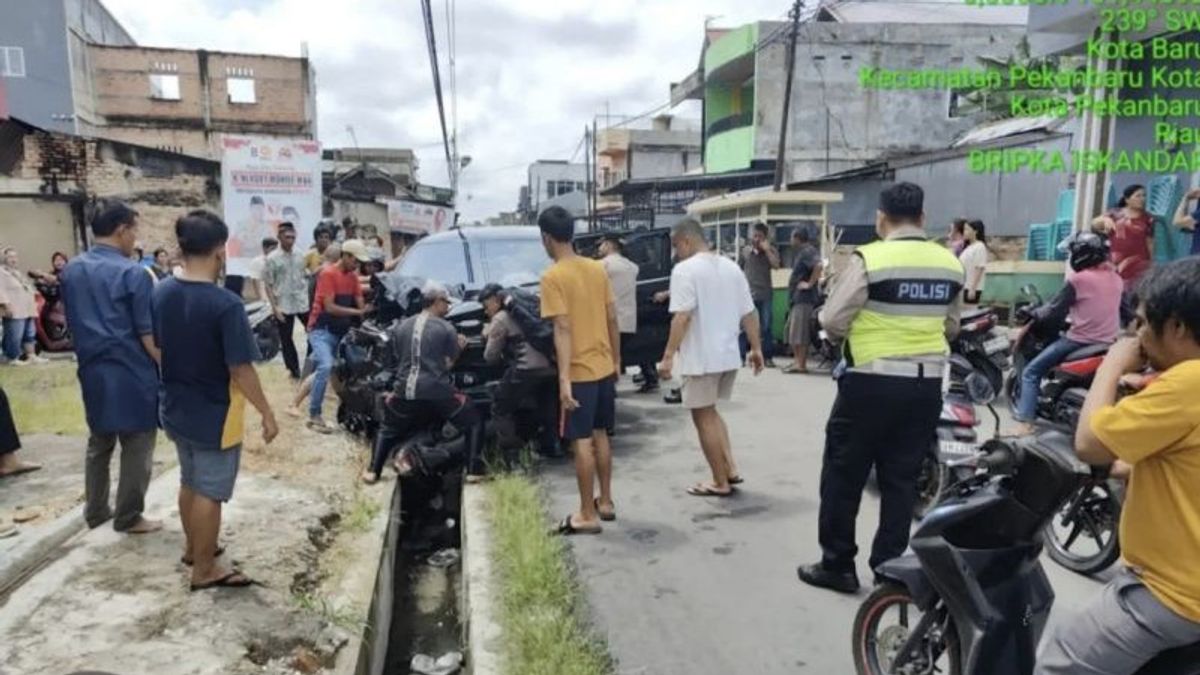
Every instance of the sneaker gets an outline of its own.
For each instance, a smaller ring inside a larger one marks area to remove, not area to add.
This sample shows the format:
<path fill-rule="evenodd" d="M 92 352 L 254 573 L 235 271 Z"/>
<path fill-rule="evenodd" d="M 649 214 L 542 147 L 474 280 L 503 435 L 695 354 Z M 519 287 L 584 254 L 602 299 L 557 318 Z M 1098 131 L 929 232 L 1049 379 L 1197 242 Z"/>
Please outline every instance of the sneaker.
<path fill-rule="evenodd" d="M 682 394 L 680 389 L 671 389 L 663 397 L 664 402 L 670 404 L 682 404 Z"/>
<path fill-rule="evenodd" d="M 8 361 L 9 365 L 21 367 L 29 365 L 29 362 L 23 359 L 18 358 Z"/>
<path fill-rule="evenodd" d="M 308 429 L 321 434 L 330 434 L 334 433 L 335 429 L 329 425 L 320 417 L 314 417 L 309 419 L 306 425 Z"/>
<path fill-rule="evenodd" d="M 857 576 L 853 571 L 845 572 L 836 572 L 825 569 L 821 563 L 798 567 L 797 571 L 799 579 L 808 585 L 848 594 L 856 593 L 859 588 L 859 582 Z"/>
<path fill-rule="evenodd" d="M 36 364 L 46 364 L 50 362 L 50 360 L 40 355 L 35 355 L 28 358 L 29 362 Z"/>

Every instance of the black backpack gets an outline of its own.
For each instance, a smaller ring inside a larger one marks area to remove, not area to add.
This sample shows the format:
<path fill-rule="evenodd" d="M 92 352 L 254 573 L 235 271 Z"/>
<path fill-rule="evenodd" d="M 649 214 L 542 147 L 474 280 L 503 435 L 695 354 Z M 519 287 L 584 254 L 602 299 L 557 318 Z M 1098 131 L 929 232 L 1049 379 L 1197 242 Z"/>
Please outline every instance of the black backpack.
<path fill-rule="evenodd" d="M 537 294 L 523 288 L 514 288 L 506 291 L 508 299 L 505 306 L 510 315 L 521 329 L 528 344 L 551 360 L 555 359 L 554 331 L 552 321 L 542 318 L 540 310 L 540 299 Z"/>

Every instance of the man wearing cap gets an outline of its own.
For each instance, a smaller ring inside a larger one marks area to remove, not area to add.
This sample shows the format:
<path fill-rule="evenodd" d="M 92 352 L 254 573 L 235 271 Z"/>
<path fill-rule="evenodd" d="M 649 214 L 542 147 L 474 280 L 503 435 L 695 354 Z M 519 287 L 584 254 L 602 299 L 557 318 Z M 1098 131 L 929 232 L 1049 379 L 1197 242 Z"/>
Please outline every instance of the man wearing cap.
<path fill-rule="evenodd" d="M 367 311 L 358 277 L 359 264 L 369 260 L 368 250 L 360 240 L 350 240 L 342 244 L 340 261 L 335 265 L 328 265 L 319 273 L 308 325 L 309 339 L 315 370 L 310 400 L 308 428 L 321 433 L 331 433 L 334 429 L 323 420 L 322 405 L 337 346 L 343 336 L 349 331 L 353 319 L 362 317 Z"/>

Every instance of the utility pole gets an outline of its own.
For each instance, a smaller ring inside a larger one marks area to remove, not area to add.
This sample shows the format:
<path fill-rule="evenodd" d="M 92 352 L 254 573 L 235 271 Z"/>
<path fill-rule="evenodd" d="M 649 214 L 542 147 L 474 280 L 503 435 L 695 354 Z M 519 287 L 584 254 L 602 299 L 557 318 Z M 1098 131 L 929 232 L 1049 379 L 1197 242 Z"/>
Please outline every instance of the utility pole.
<path fill-rule="evenodd" d="M 803 0 L 796 0 L 789 14 L 792 21 L 792 25 L 786 58 L 786 78 L 782 114 L 780 122 L 780 135 L 776 161 L 774 183 L 774 191 L 778 192 L 782 189 L 786 159 L 786 149 L 787 131 L 790 120 L 790 105 L 792 94 L 795 67 L 796 51 L 801 12 L 804 5 Z"/>
<path fill-rule="evenodd" d="M 585 148 L 584 156 L 585 174 L 584 189 L 585 187 L 585 212 L 590 232 L 592 219 L 590 194 L 591 174 L 592 168 L 590 163 L 591 157 L 590 152 Z M 590 143 L 590 129 L 585 123 L 584 138 L 585 145 Z"/>
<path fill-rule="evenodd" d="M 588 181 L 591 188 L 590 193 L 592 219 L 590 225 L 592 231 L 595 231 L 597 223 L 597 216 L 596 212 L 598 205 L 598 197 L 597 190 L 598 186 L 595 180 L 596 167 L 598 162 L 597 153 L 597 125 L 594 117 L 592 128 L 591 139 L 591 171 L 588 177 Z"/>

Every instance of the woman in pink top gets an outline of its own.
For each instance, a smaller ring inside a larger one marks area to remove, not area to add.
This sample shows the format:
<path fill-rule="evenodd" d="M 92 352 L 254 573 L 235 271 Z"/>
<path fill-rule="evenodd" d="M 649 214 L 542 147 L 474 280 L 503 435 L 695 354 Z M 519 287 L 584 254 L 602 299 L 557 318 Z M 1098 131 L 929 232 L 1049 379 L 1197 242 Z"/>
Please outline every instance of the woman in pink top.
<path fill-rule="evenodd" d="M 1049 304 L 1037 310 L 1034 321 L 1061 312 L 1064 307 L 1069 307 L 1070 328 L 1065 336 L 1052 343 L 1027 364 L 1021 375 L 1021 388 L 1015 416 L 1021 424 L 1018 434 L 1033 434 L 1041 379 L 1072 352 L 1089 345 L 1098 344 L 1110 344 L 1116 340 L 1120 330 L 1123 281 L 1109 262 L 1109 245 L 1103 236 L 1085 231 L 1074 236 L 1069 246 L 1071 273 L 1063 289 Z"/>
<path fill-rule="evenodd" d="M 1142 185 L 1132 185 L 1126 188 L 1115 209 L 1093 221 L 1093 227 L 1110 238 L 1113 262 L 1127 289 L 1132 289 L 1147 269 L 1151 266 L 1153 258 L 1153 218 L 1146 210 L 1147 192 Z"/>

